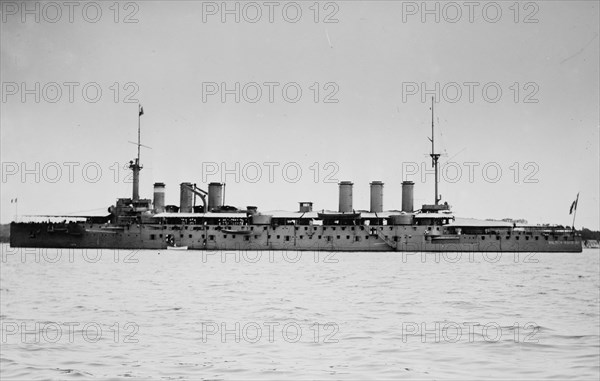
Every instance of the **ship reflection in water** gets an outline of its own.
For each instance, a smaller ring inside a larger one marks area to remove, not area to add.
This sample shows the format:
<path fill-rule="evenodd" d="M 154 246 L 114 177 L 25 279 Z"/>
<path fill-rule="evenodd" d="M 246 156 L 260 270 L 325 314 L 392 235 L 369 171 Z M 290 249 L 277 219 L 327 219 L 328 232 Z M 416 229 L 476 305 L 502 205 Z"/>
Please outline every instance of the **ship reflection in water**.
<path fill-rule="evenodd" d="M 137 251 L 12 248 L 2 245 L 0 305 L 2 313 L 2 379 L 54 379 L 333 379 L 443 379 L 447 378 L 556 379 L 598 379 L 599 346 L 598 251 L 586 249 L 581 255 L 564 255 L 560 253 L 403 253 L 293 252 L 187 251 L 147 250 Z"/>

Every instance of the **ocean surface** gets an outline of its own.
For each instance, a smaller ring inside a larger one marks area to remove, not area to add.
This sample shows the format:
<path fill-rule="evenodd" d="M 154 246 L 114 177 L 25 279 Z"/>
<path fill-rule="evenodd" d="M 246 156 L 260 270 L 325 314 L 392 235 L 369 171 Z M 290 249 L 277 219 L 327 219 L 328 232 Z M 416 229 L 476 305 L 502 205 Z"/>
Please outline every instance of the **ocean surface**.
<path fill-rule="evenodd" d="M 2 337 L 0 367 L 2 380 L 21 379 L 146 379 L 333 379 L 575 379 L 598 380 L 600 371 L 600 270 L 598 250 L 586 250 L 580 254 L 539 253 L 535 254 L 466 254 L 265 252 L 237 252 L 16 249 L 3 245 L 0 279 Z"/>

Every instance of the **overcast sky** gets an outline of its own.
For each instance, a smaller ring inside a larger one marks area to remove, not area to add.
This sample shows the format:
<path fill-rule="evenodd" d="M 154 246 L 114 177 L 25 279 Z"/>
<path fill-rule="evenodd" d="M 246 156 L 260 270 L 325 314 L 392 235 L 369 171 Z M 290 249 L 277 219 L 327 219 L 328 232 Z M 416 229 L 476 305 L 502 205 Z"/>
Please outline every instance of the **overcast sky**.
<path fill-rule="evenodd" d="M 18 198 L 18 215 L 67 213 L 106 209 L 118 197 L 130 197 L 131 191 L 123 165 L 136 156 L 135 146 L 127 142 L 137 140 L 138 100 L 143 106 L 142 143 L 152 148 L 142 148 L 141 196 L 151 198 L 153 182 L 166 182 L 167 203 L 179 204 L 179 182 L 190 181 L 206 189 L 206 183 L 223 180 L 222 162 L 230 171 L 226 178 L 226 204 L 239 206 L 256 205 L 261 210 L 297 210 L 297 201 L 313 201 L 316 209 L 337 209 L 338 180 L 354 181 L 354 209 L 369 209 L 369 181 L 384 181 L 384 209 L 400 209 L 402 177 L 415 182 L 415 204 L 433 203 L 433 176 L 422 172 L 430 170 L 431 96 L 436 95 L 436 149 L 443 153 L 440 192 L 457 216 L 481 218 L 523 218 L 532 223 L 572 224 L 568 208 L 580 191 L 576 225 L 599 229 L 599 16 L 598 1 L 475 2 L 469 7 L 465 3 L 423 2 L 377 1 L 291 2 L 228 2 L 225 11 L 221 2 L 177 1 L 98 2 L 70 5 L 40 2 L 2 2 L 1 47 L 1 158 L 2 164 L 1 223 L 11 222 L 15 214 L 14 198 Z"/>

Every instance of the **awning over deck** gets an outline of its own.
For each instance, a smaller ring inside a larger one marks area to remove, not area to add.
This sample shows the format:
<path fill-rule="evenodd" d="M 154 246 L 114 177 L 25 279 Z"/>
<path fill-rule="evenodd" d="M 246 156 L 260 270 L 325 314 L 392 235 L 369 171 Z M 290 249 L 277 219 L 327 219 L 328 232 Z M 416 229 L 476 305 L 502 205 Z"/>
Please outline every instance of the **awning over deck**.
<path fill-rule="evenodd" d="M 493 228 L 504 227 L 508 228 L 513 226 L 513 224 L 505 221 L 487 220 L 482 220 L 471 218 L 457 218 L 448 224 L 449 226 L 462 227 L 484 227 Z"/>
<path fill-rule="evenodd" d="M 213 212 L 205 213 L 170 213 L 164 212 L 166 213 L 159 213 L 154 215 L 153 217 L 158 218 L 217 218 L 221 219 L 230 218 L 247 218 L 247 214 L 245 212 L 241 213 L 211 213 Z"/>

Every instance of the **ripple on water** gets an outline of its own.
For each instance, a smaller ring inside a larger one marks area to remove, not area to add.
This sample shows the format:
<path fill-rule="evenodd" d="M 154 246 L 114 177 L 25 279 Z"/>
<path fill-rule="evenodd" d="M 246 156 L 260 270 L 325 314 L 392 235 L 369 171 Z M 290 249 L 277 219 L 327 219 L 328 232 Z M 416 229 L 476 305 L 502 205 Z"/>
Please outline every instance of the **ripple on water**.
<path fill-rule="evenodd" d="M 20 343 L 17 335 L 6 335 L 17 342 L 3 344 L 0 359 L 3 379 L 353 379 L 528 378 L 584 379 L 598 378 L 600 355 L 598 276 L 598 255 L 539 254 L 537 265 L 511 261 L 437 263 L 390 253 L 339 253 L 337 263 L 314 263 L 312 259 L 295 263 L 241 263 L 204 260 L 201 253 L 172 254 L 168 252 L 139 251 L 136 264 L 115 263 L 112 259 L 92 264 L 81 262 L 34 266 L 17 260 L 0 265 L 2 322 L 53 324 L 82 323 L 73 329 L 74 341 L 69 343 L 66 329 L 57 343 Z M 202 322 L 226 323 L 227 329 L 235 331 L 235 324 L 257 323 L 263 327 L 259 342 L 234 341 L 235 334 L 203 336 Z M 432 329 L 436 323 L 464 326 L 461 339 L 453 343 L 440 336 L 407 335 L 407 326 Z M 503 333 L 498 340 L 489 340 L 492 328 L 485 335 L 480 331 L 469 334 L 464 322 L 492 323 Z M 280 330 L 288 322 L 298 323 L 302 330 L 301 341 L 287 342 Z M 104 335 L 98 342 L 85 341 L 83 324 L 97 322 Z M 335 341 L 325 343 L 328 332 L 321 331 L 315 342 L 313 323 L 336 325 Z M 135 343 L 124 343 L 124 337 L 133 331 L 123 329 L 126 322 L 136 323 Z M 278 323 L 270 342 L 266 323 Z M 116 343 L 113 334 L 116 321 L 121 329 Z"/>

